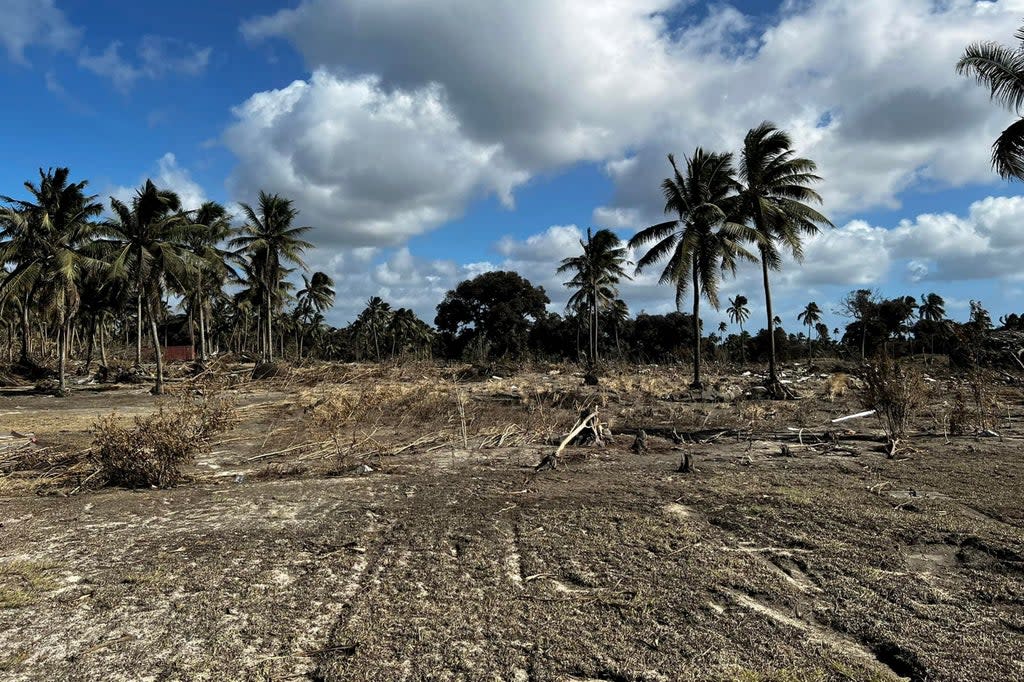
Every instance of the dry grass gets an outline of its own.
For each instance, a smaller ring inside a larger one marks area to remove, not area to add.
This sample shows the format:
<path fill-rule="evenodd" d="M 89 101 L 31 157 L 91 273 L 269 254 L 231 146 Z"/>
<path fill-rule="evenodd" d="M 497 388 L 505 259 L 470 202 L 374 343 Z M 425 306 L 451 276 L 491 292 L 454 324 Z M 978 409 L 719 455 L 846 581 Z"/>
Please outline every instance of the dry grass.
<path fill-rule="evenodd" d="M 921 375 L 918 371 L 883 354 L 864 368 L 863 377 L 864 384 L 858 393 L 864 408 L 875 410 L 887 438 L 890 457 L 894 454 L 896 445 L 900 439 L 906 436 L 916 412 L 925 402 L 925 386 Z"/>
<path fill-rule="evenodd" d="M 46 562 L 31 560 L 15 560 L 0 563 L 0 609 L 18 608 L 35 604 L 43 593 L 55 589 L 56 583 L 47 575 L 52 565 Z"/>
<path fill-rule="evenodd" d="M 192 462 L 200 451 L 207 447 L 212 436 L 224 430 L 230 425 L 234 412 L 231 404 L 222 398 L 201 399 L 183 396 L 173 408 L 161 408 L 156 414 L 135 418 L 133 424 L 126 426 L 113 416 L 99 420 L 95 427 L 94 456 L 107 483 L 129 487 L 170 487 L 183 479 L 182 467 Z"/>

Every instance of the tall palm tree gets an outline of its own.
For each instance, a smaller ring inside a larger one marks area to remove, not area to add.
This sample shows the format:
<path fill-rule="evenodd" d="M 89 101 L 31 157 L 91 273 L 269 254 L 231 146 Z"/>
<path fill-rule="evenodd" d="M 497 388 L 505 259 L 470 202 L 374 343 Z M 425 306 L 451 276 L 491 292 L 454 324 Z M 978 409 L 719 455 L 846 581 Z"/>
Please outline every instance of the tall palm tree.
<path fill-rule="evenodd" d="M 262 290 L 261 302 L 263 323 L 261 334 L 264 359 L 269 362 L 273 360 L 273 318 L 281 303 L 280 288 L 285 273 L 284 264 L 291 263 L 305 269 L 302 252 L 314 246 L 302 237 L 313 228 L 306 226 L 297 227 L 292 224 L 298 214 L 291 200 L 260 191 L 256 209 L 247 204 L 240 204 L 247 221 L 240 235 L 231 240 L 231 246 L 247 253 L 254 267 L 254 272 Z"/>
<path fill-rule="evenodd" d="M 1003 179 L 1024 179 L 1024 117 L 1019 117 L 1024 102 L 1024 26 L 1015 31 L 1014 37 L 1021 43 L 1015 47 L 1003 45 L 993 41 L 976 42 L 968 45 L 956 66 L 956 72 L 960 75 L 973 75 L 978 82 L 990 90 L 991 99 L 1001 104 L 1015 113 L 1019 118 L 1003 131 L 992 145 L 992 166 Z"/>
<path fill-rule="evenodd" d="M 691 387 L 701 391 L 700 354 L 701 339 L 699 309 L 702 294 L 715 309 L 719 307 L 718 288 L 720 274 L 727 271 L 735 272 L 738 257 L 754 261 L 755 257 L 742 246 L 741 241 L 757 241 L 757 234 L 730 218 L 736 210 L 736 184 L 731 154 L 710 153 L 698 147 L 691 157 L 687 158 L 685 176 L 679 169 L 672 154 L 668 157 L 674 174 L 662 182 L 666 213 L 676 213 L 676 219 L 648 227 L 637 233 L 629 242 L 631 249 L 653 244 L 635 266 L 638 273 L 667 258 L 659 283 L 674 285 L 677 308 L 688 288 L 692 291 L 693 301 L 692 307 L 694 379 Z"/>
<path fill-rule="evenodd" d="M 617 353 L 621 359 L 622 352 L 620 342 L 620 331 L 623 325 L 629 320 L 630 314 L 628 306 L 620 297 L 611 301 L 608 307 L 608 316 L 613 326 L 616 348 Z"/>
<path fill-rule="evenodd" d="M 811 301 L 797 317 L 798 321 L 802 321 L 804 325 L 808 327 L 808 331 L 807 335 L 808 341 L 808 361 L 811 362 L 812 342 L 812 328 L 821 321 L 822 311 L 816 302 Z"/>
<path fill-rule="evenodd" d="M 304 288 L 297 293 L 297 310 L 305 321 L 307 329 L 312 329 L 315 319 L 317 327 L 323 320 L 322 312 L 333 305 L 335 297 L 334 282 L 327 274 L 317 271 L 309 278 L 303 275 Z M 307 330 L 303 330 L 299 337 L 299 344 L 298 353 L 301 360 L 304 338 Z"/>
<path fill-rule="evenodd" d="M 92 220 L 102 212 L 102 205 L 95 201 L 95 196 L 84 194 L 88 182 L 68 183 L 70 172 L 68 168 L 45 171 L 39 169 L 40 179 L 38 186 L 28 181 L 23 184 L 32 197 L 30 201 L 2 198 L 14 207 L 4 209 L 0 218 L 0 261 L 14 267 L 0 285 L 0 297 L 6 296 L 8 291 L 29 295 L 21 301 L 26 306 L 34 293 L 38 295 L 55 316 L 58 324 L 57 343 L 59 392 L 67 392 L 66 369 L 69 341 L 73 321 L 80 303 L 78 273 L 83 264 L 95 262 L 82 251 L 96 231 Z"/>
<path fill-rule="evenodd" d="M 163 295 L 169 285 L 182 291 L 195 272 L 196 261 L 185 246 L 202 227 L 191 224 L 180 212 L 180 199 L 175 192 L 158 189 L 150 179 L 137 191 L 130 206 L 113 197 L 110 201 L 113 218 L 103 223 L 100 228 L 106 239 L 94 245 L 98 249 L 110 252 L 111 274 L 132 283 L 136 299 L 136 362 L 141 365 L 142 323 L 144 316 L 148 318 L 157 371 L 153 393 L 160 394 L 164 389 L 163 363 L 158 330 L 159 313 L 163 306 Z"/>
<path fill-rule="evenodd" d="M 609 308 L 618 295 L 617 284 L 622 279 L 632 279 L 625 271 L 625 267 L 629 262 L 626 256 L 627 252 L 618 236 L 608 229 L 602 229 L 592 234 L 588 227 L 586 243 L 581 239 L 582 254 L 562 260 L 557 273 L 574 272 L 574 277 L 564 285 L 576 290 L 567 303 L 567 310 L 586 310 L 589 318 L 589 361 L 594 368 L 598 361 L 598 338 L 600 308 Z"/>
<path fill-rule="evenodd" d="M 208 336 L 208 318 L 211 300 L 223 287 L 227 278 L 233 271 L 229 264 L 233 254 L 222 246 L 234 233 L 227 210 L 221 203 L 209 201 L 185 215 L 184 220 L 200 228 L 192 231 L 187 241 L 188 248 L 197 257 L 196 262 L 195 278 L 187 284 L 185 293 L 188 304 L 191 331 L 195 322 L 199 332 L 199 361 L 206 362 L 209 353 Z"/>
<path fill-rule="evenodd" d="M 789 251 L 797 261 L 802 261 L 802 237 L 818 233 L 821 226 L 833 226 L 830 221 L 807 203 L 821 203 L 821 196 L 808 186 L 822 180 L 815 174 L 816 164 L 809 159 L 797 157 L 789 135 L 769 122 L 764 122 L 749 131 L 745 137 L 739 169 L 741 215 L 756 231 L 759 237 L 757 244 L 760 253 L 770 346 L 768 387 L 773 395 L 785 394 L 777 375 L 774 328 L 775 324 L 768 270 L 779 270 L 782 264 L 782 249 Z"/>
<path fill-rule="evenodd" d="M 731 321 L 739 326 L 740 332 L 739 336 L 741 352 L 741 362 L 745 363 L 745 357 L 744 324 L 750 316 L 747 297 L 740 295 L 736 295 L 733 299 L 729 299 L 729 305 L 726 311 Z"/>
<path fill-rule="evenodd" d="M 368 299 L 366 307 L 357 317 L 356 326 L 363 330 L 368 331 L 374 343 L 375 356 L 378 362 L 381 360 L 380 345 L 380 336 L 387 328 L 392 316 L 391 306 L 377 295 Z"/>

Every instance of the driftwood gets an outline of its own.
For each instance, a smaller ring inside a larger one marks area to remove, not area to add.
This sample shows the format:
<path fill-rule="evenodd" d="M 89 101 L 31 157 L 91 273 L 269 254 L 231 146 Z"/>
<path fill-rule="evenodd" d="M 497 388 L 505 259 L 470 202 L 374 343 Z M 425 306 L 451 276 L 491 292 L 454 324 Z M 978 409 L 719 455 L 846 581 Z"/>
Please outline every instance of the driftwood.
<path fill-rule="evenodd" d="M 664 438 L 678 444 L 688 442 L 706 443 L 725 437 L 731 437 L 741 440 L 758 440 L 805 443 L 829 443 L 841 440 L 850 441 L 883 442 L 886 438 L 881 435 L 854 433 L 846 433 L 835 431 L 808 432 L 770 431 L 760 432 L 747 429 L 704 429 L 692 431 L 679 431 L 672 427 L 648 426 L 627 426 L 617 427 L 617 431 L 624 434 L 636 434 L 641 430 L 645 431 L 648 437 L 653 436 Z"/>
<path fill-rule="evenodd" d="M 598 411 L 595 407 L 589 414 L 586 410 L 566 437 L 560 443 L 555 451 L 545 456 L 534 470 L 538 472 L 557 468 L 558 458 L 562 451 L 584 431 L 589 428 L 593 431 L 595 442 L 600 443 L 602 430 L 598 418 Z"/>

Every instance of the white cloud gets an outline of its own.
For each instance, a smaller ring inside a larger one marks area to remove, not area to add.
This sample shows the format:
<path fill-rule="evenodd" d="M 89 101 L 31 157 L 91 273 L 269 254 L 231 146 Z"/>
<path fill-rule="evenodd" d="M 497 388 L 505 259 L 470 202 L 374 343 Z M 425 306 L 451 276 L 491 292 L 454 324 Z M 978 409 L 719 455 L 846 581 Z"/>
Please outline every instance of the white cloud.
<path fill-rule="evenodd" d="M 526 177 L 502 161 L 500 145 L 476 143 L 464 136 L 439 87 L 430 85 L 413 90 L 385 90 L 376 78 L 341 79 L 319 69 L 309 81 L 297 81 L 280 90 L 258 93 L 235 110 L 236 121 L 225 134 L 225 142 L 241 162 L 231 181 L 236 196 L 248 197 L 263 189 L 292 197 L 302 211 L 301 220 L 318 228 L 316 239 L 326 245 L 394 245 L 460 215 L 466 202 L 475 195 L 491 191 L 511 201 L 511 190 Z"/>
<path fill-rule="evenodd" d="M 122 43 L 118 41 L 111 42 L 102 52 L 94 54 L 84 49 L 77 60 L 81 67 L 103 77 L 109 78 L 117 89 L 127 93 L 140 78 L 157 79 L 170 74 L 193 76 L 199 75 L 206 69 L 212 52 L 212 48 L 202 48 L 174 39 L 146 34 L 140 41 L 136 51 L 137 61 L 133 63 L 121 56 Z"/>
<path fill-rule="evenodd" d="M 1022 8 L 1019 0 L 985 3 L 962 0 L 889 0 L 786 2 L 771 24 L 757 24 L 729 6 L 714 6 L 698 24 L 670 26 L 683 0 L 649 0 L 480 2 L 467 0 L 427 3 L 410 0 L 306 0 L 297 7 L 247 21 L 241 30 L 252 42 L 282 37 L 294 43 L 314 72 L 312 82 L 257 95 L 238 110 L 237 143 L 229 145 L 240 156 L 239 185 L 250 191 L 274 163 L 270 181 L 283 190 L 292 188 L 300 206 L 344 239 L 391 245 L 455 217 L 479 193 L 494 193 L 509 203 L 512 190 L 538 174 L 583 161 L 601 163 L 617 188 L 612 200 L 594 211 L 593 220 L 603 226 L 625 227 L 660 217 L 659 185 L 666 172 L 665 152 L 687 153 L 699 144 L 714 148 L 736 148 L 745 130 L 767 118 L 792 131 L 800 152 L 820 162 L 827 212 L 844 217 L 869 207 L 898 205 L 900 193 L 919 183 L 942 186 L 991 181 L 987 147 L 1010 117 L 988 102 L 985 91 L 952 71 L 964 46 L 975 39 L 1010 38 Z M 417 125 L 417 136 L 405 135 L 406 114 L 387 125 L 367 113 L 404 101 L 433 102 L 445 125 Z M 373 192 L 409 175 L 393 150 L 409 143 L 412 136 L 411 165 L 434 180 L 415 182 L 394 208 Z M 454 150 L 458 173 L 449 168 L 450 155 L 428 164 L 418 157 L 420 150 Z M 324 136 L 314 153 L 300 123 Z M 359 130 L 358 145 L 337 131 Z M 279 113 L 268 125 L 264 109 Z M 400 205 L 409 194 L 416 198 L 411 207 Z"/>
<path fill-rule="evenodd" d="M 173 153 L 168 152 L 157 161 L 154 173 L 141 177 L 136 185 L 115 187 L 107 193 L 125 203 L 130 204 L 138 188 L 144 184 L 146 179 L 151 179 L 158 188 L 174 191 L 180 196 L 183 210 L 191 210 L 197 208 L 207 200 L 206 194 L 200 185 L 193 180 L 189 172 L 178 164 L 176 157 Z"/>
<path fill-rule="evenodd" d="M 71 25 L 61 10 L 55 6 L 54 0 L 1 0 L 0 5 L 0 15 L 3 19 L 0 29 L 0 41 L 7 51 L 9 58 L 18 63 L 26 64 L 25 49 L 33 45 L 41 45 L 57 51 L 70 51 L 76 46 L 80 38 L 81 30 Z"/>

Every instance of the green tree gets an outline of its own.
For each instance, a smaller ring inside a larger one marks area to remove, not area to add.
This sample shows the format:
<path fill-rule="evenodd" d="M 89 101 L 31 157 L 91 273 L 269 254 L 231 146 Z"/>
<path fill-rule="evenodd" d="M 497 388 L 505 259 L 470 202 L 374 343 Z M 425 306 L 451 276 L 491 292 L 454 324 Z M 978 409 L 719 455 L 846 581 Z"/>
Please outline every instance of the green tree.
<path fill-rule="evenodd" d="M 195 270 L 195 262 L 185 245 L 199 227 L 188 222 L 180 212 L 180 199 L 174 192 L 159 189 L 148 179 L 143 187 L 137 190 L 130 207 L 117 199 L 111 197 L 110 204 L 114 216 L 99 227 L 106 238 L 94 246 L 109 254 L 112 276 L 131 282 L 136 298 L 136 362 L 141 365 L 142 325 L 144 314 L 149 318 L 151 338 L 157 367 L 157 377 L 153 392 L 160 395 L 164 387 L 163 366 L 158 330 L 158 311 L 163 307 L 163 293 L 168 283 L 183 291 Z"/>
<path fill-rule="evenodd" d="M 730 319 L 734 324 L 738 324 L 740 331 L 739 337 L 741 353 L 741 362 L 745 363 L 746 359 L 744 327 L 744 323 L 749 319 L 750 313 L 747 296 L 737 295 L 733 299 L 729 299 L 729 305 L 726 311 Z"/>
<path fill-rule="evenodd" d="M 304 288 L 297 292 L 297 325 L 301 330 L 299 335 L 298 354 L 300 360 L 303 352 L 304 340 L 308 333 L 319 326 L 323 320 L 322 312 L 333 305 L 335 297 L 334 281 L 327 274 L 319 271 L 313 273 L 311 277 L 302 276 Z"/>
<path fill-rule="evenodd" d="M 785 394 L 777 376 L 774 328 L 775 324 L 768 271 L 781 269 L 783 250 L 787 251 L 799 262 L 803 259 L 802 237 L 819 233 L 820 226 L 833 226 L 827 218 L 808 204 L 821 204 L 821 196 L 808 186 L 822 180 L 816 173 L 816 164 L 809 159 L 797 157 L 789 135 L 769 122 L 764 122 L 746 133 L 739 166 L 740 196 L 740 213 L 745 221 L 756 230 L 758 237 L 755 241 L 760 253 L 770 347 L 768 386 L 773 395 Z"/>
<path fill-rule="evenodd" d="M 811 362 L 812 350 L 812 328 L 821 321 L 822 311 L 816 302 L 811 301 L 797 317 L 798 321 L 802 321 L 804 325 L 808 327 L 807 337 L 808 341 L 808 361 Z"/>
<path fill-rule="evenodd" d="M 195 277 L 185 283 L 184 294 L 188 303 L 190 336 L 195 322 L 199 332 L 199 361 L 205 362 L 209 354 L 208 335 L 208 320 L 212 298 L 222 291 L 227 277 L 234 272 L 229 265 L 232 254 L 222 246 L 234 233 L 226 208 L 217 202 L 209 201 L 182 217 L 185 221 L 199 227 L 189 232 L 187 246 L 197 258 L 195 265 Z"/>
<path fill-rule="evenodd" d="M 589 323 L 589 361 L 592 368 L 598 364 L 599 317 L 601 308 L 608 309 L 618 296 L 617 284 L 622 278 L 631 279 L 624 269 L 629 262 L 626 256 L 627 252 L 619 238 L 611 230 L 603 229 L 592 234 L 588 227 L 587 241 L 580 240 L 583 251 L 580 255 L 563 259 L 557 273 L 574 272 L 574 277 L 564 285 L 575 291 L 566 304 L 568 310 L 587 311 Z"/>
<path fill-rule="evenodd" d="M 13 268 L 0 284 L 0 299 L 9 292 L 20 297 L 24 306 L 28 306 L 36 296 L 54 313 L 57 323 L 58 382 L 61 393 L 67 392 L 66 371 L 69 340 L 74 319 L 80 304 L 78 272 L 83 265 L 94 261 L 82 251 L 96 233 L 92 219 L 102 213 L 102 205 L 95 201 L 96 197 L 84 194 L 88 182 L 69 183 L 69 168 L 39 170 L 40 184 L 23 183 L 32 198 L 28 201 L 2 197 L 13 206 L 5 209 L 0 216 L 0 262 Z"/>
<path fill-rule="evenodd" d="M 260 305 L 263 327 L 260 333 L 262 355 L 265 361 L 272 361 L 274 353 L 273 319 L 279 310 L 283 300 L 281 288 L 286 271 L 285 264 L 290 263 L 305 269 L 302 253 L 314 245 L 302 237 L 313 228 L 306 226 L 292 226 L 299 211 L 293 207 L 293 202 L 278 195 L 260 191 L 256 208 L 246 204 L 241 204 L 242 211 L 247 221 L 240 234 L 231 240 L 231 246 L 246 254 L 252 265 L 252 273 L 260 288 Z"/>
<path fill-rule="evenodd" d="M 490 357 L 520 356 L 526 351 L 529 334 L 534 324 L 546 314 L 546 307 L 550 301 L 543 288 L 535 286 L 515 272 L 491 271 L 461 282 L 452 290 L 448 291 L 438 307 L 435 322 L 451 355 L 461 354 L 471 344 L 478 344 L 481 349 L 486 348 Z"/>
<path fill-rule="evenodd" d="M 982 85 L 989 89 L 991 99 L 1006 107 L 1019 117 L 999 135 L 992 146 L 992 166 L 1003 179 L 1024 179 L 1024 118 L 1019 116 L 1024 102 L 1024 26 L 1015 32 L 1015 38 L 1021 43 L 1014 47 L 1003 45 L 993 41 L 976 42 L 968 45 L 956 66 L 956 73 L 972 76 Z"/>
<path fill-rule="evenodd" d="M 746 240 L 755 240 L 756 236 L 746 227 L 730 219 L 736 208 L 736 184 L 731 154 L 709 153 L 698 147 L 691 157 L 687 158 L 685 175 L 680 171 L 672 154 L 668 157 L 674 174 L 663 181 L 662 187 L 666 202 L 664 212 L 678 215 L 676 219 L 648 227 L 637 233 L 629 242 L 630 248 L 638 248 L 653 244 L 636 265 L 638 273 L 666 259 L 659 283 L 675 286 L 677 308 L 688 289 L 692 292 L 693 355 L 694 377 L 691 388 L 702 390 L 700 348 L 701 340 L 699 310 L 702 294 L 715 309 L 719 308 L 718 289 L 720 274 L 725 271 L 734 272 L 738 258 L 756 260 L 740 243 Z"/>

